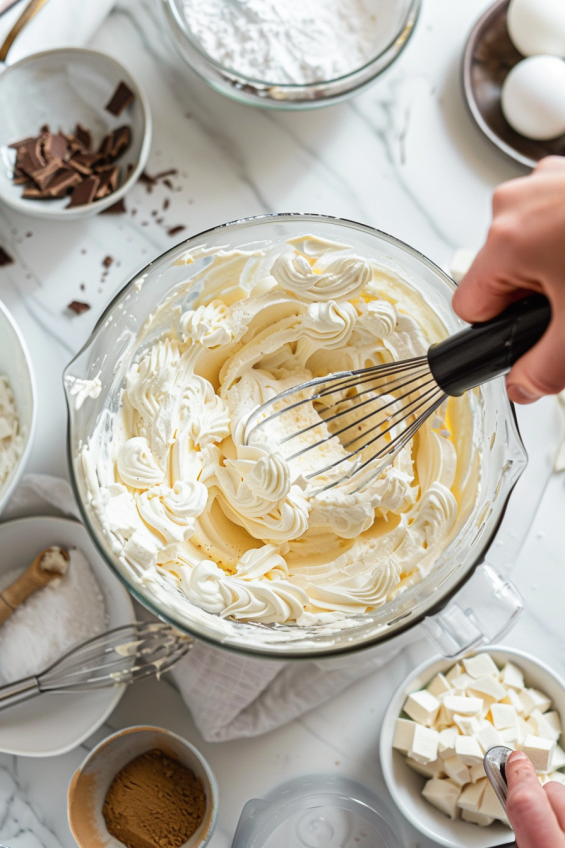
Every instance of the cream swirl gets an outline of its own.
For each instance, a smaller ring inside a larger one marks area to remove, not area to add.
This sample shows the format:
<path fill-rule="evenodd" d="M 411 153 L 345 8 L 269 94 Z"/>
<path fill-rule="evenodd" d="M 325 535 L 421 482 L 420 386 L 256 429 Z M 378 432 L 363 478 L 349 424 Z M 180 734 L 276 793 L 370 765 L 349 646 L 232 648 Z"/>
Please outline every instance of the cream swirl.
<path fill-rule="evenodd" d="M 280 392 L 319 376 L 425 354 L 430 343 L 441 339 L 436 316 L 409 283 L 375 262 L 356 255 L 346 246 L 307 235 L 286 244 L 245 251 L 197 249 L 184 257 L 188 271 L 200 264 L 186 286 L 199 292 L 189 313 L 176 312 L 178 324 L 146 346 L 127 372 L 120 411 L 113 419 L 112 439 L 107 443 L 109 415 L 82 454 L 90 494 L 116 553 L 148 587 L 154 581 L 178 586 L 182 595 L 213 615 L 268 624 L 326 622 L 376 609 L 427 575 L 455 532 L 460 518 L 456 495 L 469 475 L 458 467 L 457 405 L 466 401 L 452 399 L 425 422 L 416 439 L 399 453 L 393 464 L 358 493 L 346 486 L 322 492 L 308 478 L 313 468 L 334 466 L 341 473 L 352 464 L 346 445 L 366 411 L 386 417 L 402 403 L 395 395 L 366 392 L 367 405 L 339 419 L 343 434 L 331 437 L 323 404 L 334 402 L 326 396 L 301 405 L 292 415 L 277 417 L 246 443 L 246 424 L 254 410 Z M 289 439 L 306 426 L 310 435 Z M 147 326 L 158 326 L 162 316 L 153 316 Z M 172 314 L 171 302 L 164 301 L 164 315 Z M 313 449 L 301 453 L 311 438 Z"/>
<path fill-rule="evenodd" d="M 124 483 L 134 488 L 143 489 L 161 483 L 164 477 L 164 471 L 159 467 L 152 454 L 147 438 L 141 436 L 131 438 L 120 447 L 117 460 L 117 466 L 119 474 Z"/>
<path fill-rule="evenodd" d="M 330 300 L 344 300 L 354 297 L 360 293 L 371 278 L 371 269 L 366 259 L 354 256 L 330 255 L 317 260 L 311 265 L 304 256 L 294 251 L 285 251 L 276 260 L 270 272 L 281 288 L 297 295 L 306 301 L 322 302 Z"/>
<path fill-rule="evenodd" d="M 212 349 L 225 345 L 231 342 L 233 338 L 233 333 L 229 323 L 227 306 L 218 300 L 213 300 L 209 304 L 200 306 L 195 310 L 191 310 L 184 313 L 180 322 L 181 328 L 189 339 L 202 345 L 207 348 Z"/>

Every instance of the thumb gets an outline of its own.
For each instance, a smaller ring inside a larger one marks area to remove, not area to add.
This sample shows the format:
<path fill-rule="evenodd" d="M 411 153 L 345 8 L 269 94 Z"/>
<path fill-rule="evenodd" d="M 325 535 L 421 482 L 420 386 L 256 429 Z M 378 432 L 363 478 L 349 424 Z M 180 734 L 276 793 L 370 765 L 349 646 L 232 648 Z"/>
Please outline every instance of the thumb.
<path fill-rule="evenodd" d="M 507 376 L 507 389 L 509 398 L 517 403 L 530 403 L 547 394 L 556 394 L 565 388 L 565 331 L 564 322 L 558 307 L 552 303 L 553 315 L 549 327 L 539 342 L 517 361 Z M 565 309 L 565 301 L 561 309 Z"/>
<path fill-rule="evenodd" d="M 485 246 L 481 249 L 452 297 L 452 306 L 457 315 L 468 323 L 483 322 L 499 314 L 514 301 L 525 293 L 518 280 L 506 278 L 506 270 L 501 262 L 501 252 L 494 244 L 490 236 Z"/>
<path fill-rule="evenodd" d="M 506 767 L 506 775 L 508 783 L 507 812 L 509 820 L 515 832 L 518 848 L 540 848 L 540 846 L 558 848 L 563 845 L 563 835 L 546 793 L 542 789 L 533 765 L 523 752 L 513 752 L 508 759 Z"/>

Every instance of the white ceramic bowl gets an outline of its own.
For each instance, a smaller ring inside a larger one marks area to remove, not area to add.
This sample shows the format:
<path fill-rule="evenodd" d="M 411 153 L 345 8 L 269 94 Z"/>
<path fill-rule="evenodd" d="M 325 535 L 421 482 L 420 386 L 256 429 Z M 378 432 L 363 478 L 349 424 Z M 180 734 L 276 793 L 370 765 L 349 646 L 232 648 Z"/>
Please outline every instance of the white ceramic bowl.
<path fill-rule="evenodd" d="M 202 848 L 210 842 L 216 825 L 218 810 L 218 787 L 214 776 L 204 757 L 186 740 L 170 731 L 154 727 L 136 726 L 123 729 L 107 738 L 91 751 L 70 781 L 68 792 L 68 809 L 69 825 L 79 848 L 90 848 L 103 845 L 107 848 L 124 848 L 123 844 L 107 832 L 102 812 L 105 796 L 115 776 L 127 763 L 147 751 L 158 748 L 175 757 L 184 765 L 191 769 L 202 780 L 207 801 L 204 818 L 199 828 L 181 848 Z"/>
<path fill-rule="evenodd" d="M 24 445 L 20 457 L 0 487 L 0 516 L 23 472 L 31 450 L 36 423 L 35 382 L 32 367 L 31 359 L 22 335 L 10 313 L 0 300 L 0 375 L 6 375 L 9 379 L 17 407 L 21 430 L 24 434 Z"/>
<path fill-rule="evenodd" d="M 499 822 L 485 828 L 459 820 L 452 821 L 428 803 L 420 793 L 427 779 L 413 772 L 406 764 L 404 756 L 392 748 L 395 723 L 402 710 L 407 695 L 426 686 L 438 672 L 445 673 L 454 665 L 454 661 L 436 657 L 417 667 L 395 692 L 386 711 L 381 732 L 380 745 L 380 758 L 386 784 L 397 806 L 414 827 L 427 837 L 448 848 L 488 848 L 514 842 L 514 832 Z M 541 690 L 552 699 L 553 706 L 564 720 L 565 716 L 565 683 L 545 664 L 529 654 L 502 646 L 492 646 L 476 653 L 489 653 L 500 667 L 510 660 L 523 671 L 527 685 Z"/>
<path fill-rule="evenodd" d="M 151 143 L 152 125 L 149 105 L 145 95 L 129 72 L 114 59 L 100 52 L 82 48 L 64 48 L 33 54 L 10 66 L 0 75 L 0 198 L 8 205 L 22 213 L 53 220 L 74 220 L 93 216 L 121 199 L 137 180 L 147 161 Z M 130 175 L 115 192 L 90 204 L 68 209 L 69 197 L 53 200 L 22 199 L 22 187 L 13 184 L 12 174 L 15 152 L 8 145 L 23 138 L 37 135 L 42 125 L 47 124 L 55 131 L 72 132 L 77 122 L 91 130 L 96 147 L 107 133 L 125 124 L 131 126 L 132 144 L 118 160 L 123 181 L 128 165 L 133 166 Z M 104 109 L 120 81 L 124 81 L 135 95 L 133 103 L 118 117 Z"/>
<path fill-rule="evenodd" d="M 125 691 L 124 685 L 83 693 L 61 694 L 44 694 L 0 712 L 0 752 L 17 755 L 42 757 L 62 754 L 76 747 L 100 726 L 114 709 Z M 81 549 L 89 563 L 103 594 L 110 628 L 132 623 L 135 619 L 132 603 L 127 590 L 112 573 L 98 552 L 82 524 L 76 521 L 55 517 L 28 517 L 0 524 L 0 587 L 4 573 L 17 569 L 25 570 L 41 550 L 54 544 Z"/>

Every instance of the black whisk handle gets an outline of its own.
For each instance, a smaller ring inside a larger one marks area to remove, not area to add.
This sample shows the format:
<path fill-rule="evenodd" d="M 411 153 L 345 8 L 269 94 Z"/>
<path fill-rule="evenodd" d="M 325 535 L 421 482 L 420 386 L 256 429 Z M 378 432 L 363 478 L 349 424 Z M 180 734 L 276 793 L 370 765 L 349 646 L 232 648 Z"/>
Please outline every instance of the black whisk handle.
<path fill-rule="evenodd" d="M 430 348 L 428 354 L 429 367 L 436 382 L 447 395 L 458 396 L 470 389 L 508 372 L 514 363 L 541 339 L 551 320 L 551 309 L 548 299 L 540 294 L 531 294 L 514 303 L 493 319 L 482 323 L 474 324 Z"/>

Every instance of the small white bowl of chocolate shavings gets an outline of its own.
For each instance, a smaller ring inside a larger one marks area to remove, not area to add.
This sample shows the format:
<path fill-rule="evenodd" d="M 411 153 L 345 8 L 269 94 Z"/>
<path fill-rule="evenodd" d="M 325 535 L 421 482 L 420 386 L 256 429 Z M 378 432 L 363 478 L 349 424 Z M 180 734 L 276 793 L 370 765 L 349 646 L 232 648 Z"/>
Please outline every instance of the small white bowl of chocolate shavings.
<path fill-rule="evenodd" d="M 0 199 L 19 212 L 47 219 L 74 220 L 92 216 L 119 203 L 141 174 L 149 155 L 152 123 L 147 98 L 128 71 L 114 59 L 97 51 L 79 48 L 49 50 L 29 56 L 8 67 L 0 76 Z"/>

